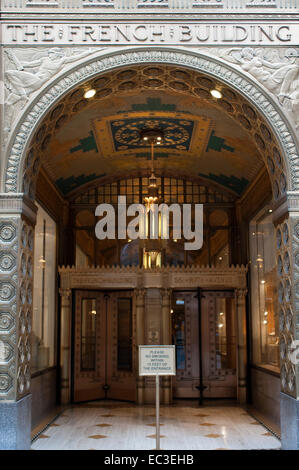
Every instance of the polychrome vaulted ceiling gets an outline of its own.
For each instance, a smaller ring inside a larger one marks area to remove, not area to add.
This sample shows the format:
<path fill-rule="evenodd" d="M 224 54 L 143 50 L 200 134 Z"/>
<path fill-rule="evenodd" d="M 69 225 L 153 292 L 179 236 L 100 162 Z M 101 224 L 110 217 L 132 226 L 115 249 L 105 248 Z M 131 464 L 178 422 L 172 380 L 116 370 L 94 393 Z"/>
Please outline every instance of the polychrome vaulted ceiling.
<path fill-rule="evenodd" d="M 266 136 L 260 136 L 261 142 L 249 134 L 253 123 L 256 119 L 255 112 L 232 91 L 221 86 L 223 98 L 217 101 L 211 97 L 209 90 L 220 85 L 208 78 L 189 71 L 179 70 L 169 66 L 145 66 L 114 72 L 98 78 L 69 94 L 50 114 L 48 119 L 54 122 L 54 132 L 49 136 L 43 137 L 43 167 L 62 194 L 68 196 L 87 182 L 100 178 L 129 176 L 132 172 L 148 175 L 150 171 L 150 149 L 139 141 L 139 129 L 157 127 L 164 130 L 165 138 L 162 145 L 155 148 L 155 167 L 158 174 L 199 177 L 221 186 L 239 196 L 262 168 L 263 163 L 260 152 L 267 143 Z M 89 87 L 94 87 L 97 91 L 95 97 L 89 100 L 83 99 L 84 90 Z"/>

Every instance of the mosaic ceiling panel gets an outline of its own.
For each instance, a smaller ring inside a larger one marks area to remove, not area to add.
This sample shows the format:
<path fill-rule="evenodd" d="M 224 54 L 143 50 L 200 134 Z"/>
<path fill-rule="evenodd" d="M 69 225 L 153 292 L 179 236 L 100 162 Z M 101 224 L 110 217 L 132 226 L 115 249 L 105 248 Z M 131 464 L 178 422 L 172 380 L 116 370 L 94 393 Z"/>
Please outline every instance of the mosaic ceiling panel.
<path fill-rule="evenodd" d="M 100 120 L 96 120 L 93 122 L 98 149 L 103 157 L 117 157 L 118 152 L 122 152 L 122 158 L 133 154 L 136 158 L 144 156 L 145 158 L 150 155 L 150 147 L 140 140 L 140 132 L 142 129 L 159 128 L 163 130 L 164 134 L 164 139 L 161 145 L 156 147 L 155 158 L 168 157 L 169 153 L 182 156 L 186 153 L 199 156 L 202 152 L 207 144 L 210 131 L 211 120 L 203 117 L 187 114 L 169 111 L 140 111 L 136 112 L 128 112 L 106 117 Z"/>
<path fill-rule="evenodd" d="M 162 142 L 161 148 L 169 148 L 187 151 L 190 149 L 191 140 L 194 126 L 194 120 L 189 120 L 175 119 L 167 117 L 163 118 L 159 117 L 155 117 L 148 118 L 141 117 L 134 119 L 129 119 L 110 121 L 112 136 L 115 150 L 132 149 L 146 147 L 143 141 L 140 140 L 140 130 L 158 128 L 164 132 L 164 138 Z"/>
<path fill-rule="evenodd" d="M 118 72 L 96 79 L 90 84 L 97 89 L 96 99 L 88 101 L 82 98 L 82 90 L 78 89 L 65 98 L 65 103 L 60 104 L 51 112 L 50 119 L 56 119 L 55 132 L 43 147 L 45 170 L 63 194 L 68 194 L 76 188 L 102 176 L 108 177 L 114 175 L 123 177 L 133 171 L 147 174 L 150 170 L 150 148 L 143 145 L 139 140 L 139 129 L 147 127 L 161 127 L 165 133 L 165 141 L 155 152 L 155 168 L 162 174 L 187 175 L 202 177 L 232 191 L 238 196 L 255 177 L 263 165 L 259 149 L 262 143 L 253 139 L 248 133 L 252 127 L 247 115 L 241 113 L 243 104 L 237 104 L 237 97 L 231 90 L 223 89 L 224 98 L 220 104 L 212 99 L 207 89 L 215 85 L 210 78 L 196 76 L 189 71 L 172 70 L 171 67 L 147 67 Z M 238 119 L 233 118 L 234 112 L 239 112 Z"/>

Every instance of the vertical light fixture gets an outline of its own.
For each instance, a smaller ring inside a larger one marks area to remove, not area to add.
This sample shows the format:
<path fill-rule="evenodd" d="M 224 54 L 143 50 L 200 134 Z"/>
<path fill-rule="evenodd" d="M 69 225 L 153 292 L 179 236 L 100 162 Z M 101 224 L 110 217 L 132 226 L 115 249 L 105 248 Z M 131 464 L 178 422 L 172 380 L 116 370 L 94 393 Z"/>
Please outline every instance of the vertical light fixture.
<path fill-rule="evenodd" d="M 160 239 L 151 239 L 149 235 L 150 227 L 150 212 L 153 205 L 158 203 L 159 199 L 159 189 L 157 185 L 157 181 L 154 170 L 154 151 L 155 145 L 161 145 L 163 141 L 164 135 L 163 131 L 159 129 L 144 129 L 140 131 L 140 138 L 143 143 L 151 145 L 151 175 L 149 179 L 148 193 L 144 198 L 146 205 L 146 210 L 147 214 L 146 221 L 146 225 L 144 228 L 146 232 L 146 237 L 143 252 L 143 266 L 146 268 L 152 268 L 161 266 L 161 257 L 162 251 Z M 161 221 L 159 221 L 158 233 L 160 238 L 160 231 Z M 152 231 L 154 231 L 154 227 L 152 227 Z M 152 222 L 155 221 L 153 217 Z"/>

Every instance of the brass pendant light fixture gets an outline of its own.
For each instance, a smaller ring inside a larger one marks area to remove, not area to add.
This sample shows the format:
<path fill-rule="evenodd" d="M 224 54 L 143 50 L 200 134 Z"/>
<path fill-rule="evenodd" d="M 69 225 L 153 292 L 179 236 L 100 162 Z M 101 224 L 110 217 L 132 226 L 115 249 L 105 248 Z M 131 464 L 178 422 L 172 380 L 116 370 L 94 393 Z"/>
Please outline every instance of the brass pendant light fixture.
<path fill-rule="evenodd" d="M 161 145 L 163 141 L 164 137 L 163 131 L 157 128 L 152 129 L 144 129 L 140 131 L 140 138 L 143 143 L 151 145 L 151 175 L 149 179 L 148 194 L 144 198 L 147 210 L 148 215 L 153 204 L 157 204 L 159 200 L 159 189 L 157 185 L 157 181 L 154 170 L 154 151 L 155 145 Z M 160 239 L 150 239 L 148 236 L 150 221 L 148 216 L 147 227 L 147 237 L 145 240 L 143 252 L 143 264 L 145 268 L 152 268 L 161 266 L 161 260 L 162 248 Z"/>

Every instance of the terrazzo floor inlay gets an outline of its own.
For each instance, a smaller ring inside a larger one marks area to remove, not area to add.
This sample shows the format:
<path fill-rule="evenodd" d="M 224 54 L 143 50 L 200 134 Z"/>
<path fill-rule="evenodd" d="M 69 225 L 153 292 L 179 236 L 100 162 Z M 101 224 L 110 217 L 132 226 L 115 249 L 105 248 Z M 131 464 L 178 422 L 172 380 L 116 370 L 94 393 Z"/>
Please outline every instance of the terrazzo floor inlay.
<path fill-rule="evenodd" d="M 122 402 L 91 402 L 81 405 L 75 405 L 69 408 L 62 414 L 37 437 L 32 444 L 32 450 L 152 450 L 155 437 L 155 407 L 151 405 L 140 406 Z M 161 449 L 170 450 L 235 450 L 258 449 L 280 449 L 280 441 L 268 430 L 240 407 L 233 405 L 215 405 L 207 404 L 201 409 L 194 405 L 185 402 L 178 405 L 167 406 L 161 405 L 160 416 L 163 421 L 161 425 Z M 97 434 L 97 430 L 105 432 L 105 434 Z M 113 414 L 108 411 L 113 410 Z"/>

